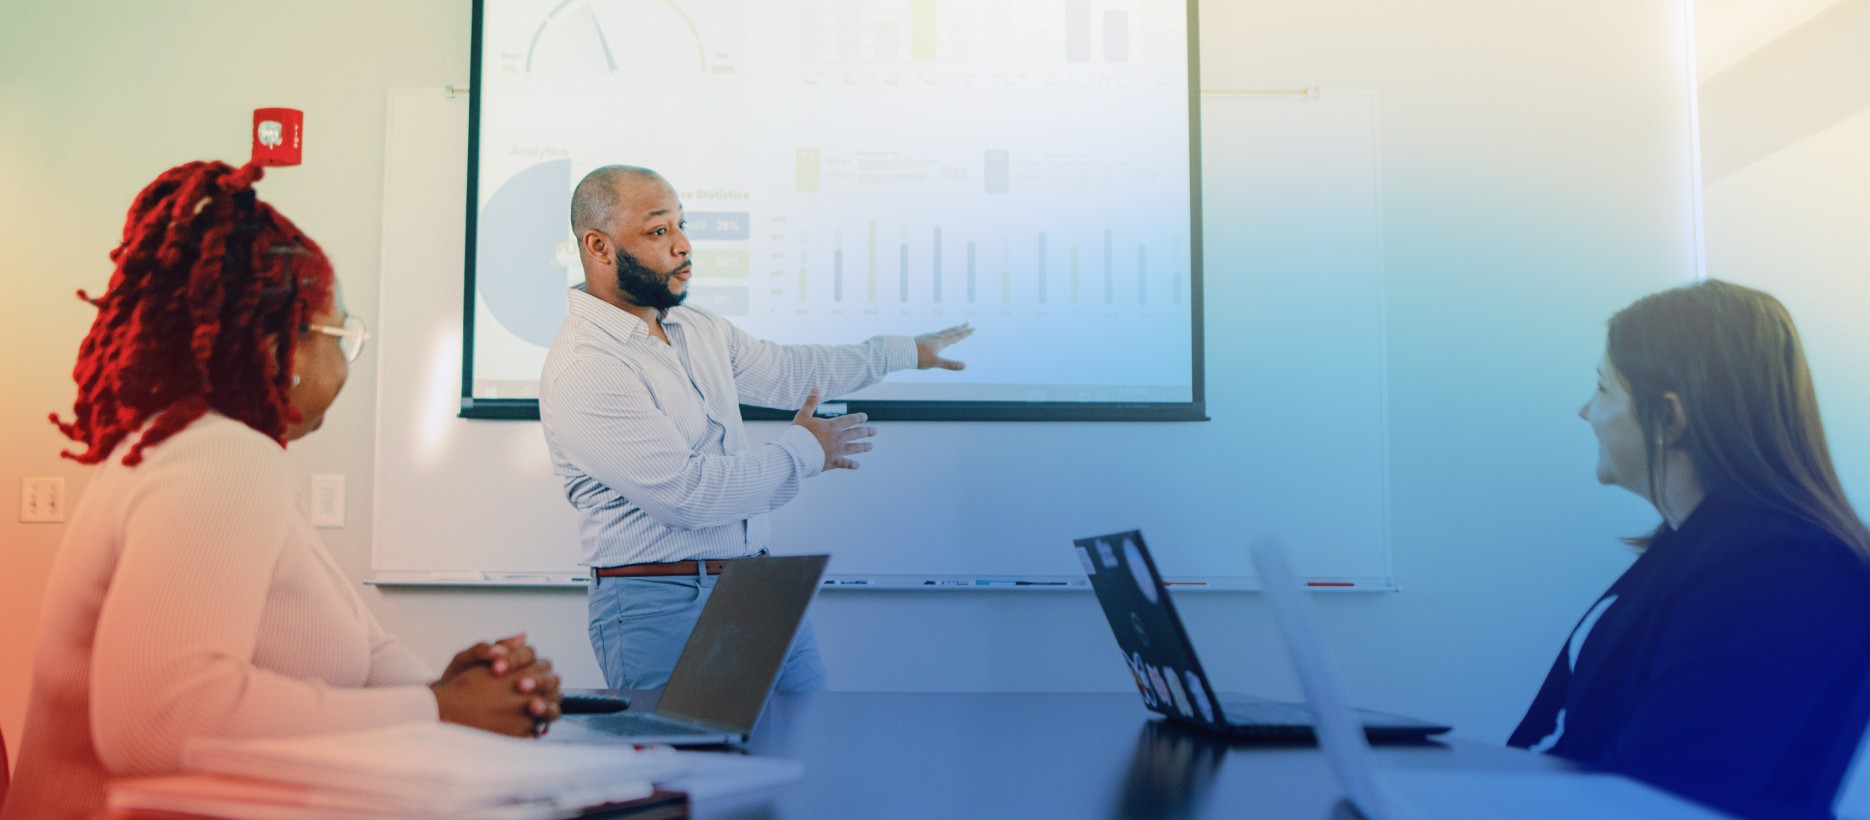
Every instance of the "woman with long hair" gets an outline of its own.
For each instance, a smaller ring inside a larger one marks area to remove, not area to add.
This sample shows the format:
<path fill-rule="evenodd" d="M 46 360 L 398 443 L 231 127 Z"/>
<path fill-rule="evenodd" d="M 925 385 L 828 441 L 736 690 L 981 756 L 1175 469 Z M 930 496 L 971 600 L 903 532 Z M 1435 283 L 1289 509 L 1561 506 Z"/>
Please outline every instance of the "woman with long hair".
<path fill-rule="evenodd" d="M 1600 442 L 1596 477 L 1650 501 L 1663 520 L 1654 531 L 1628 540 L 1642 553 L 1580 621 L 1509 743 L 1644 780 L 1744 816 L 1826 816 L 1865 729 L 1870 678 L 1870 533 L 1844 496 L 1831 459 L 1799 336 L 1785 307 L 1764 292 L 1714 280 L 1649 295 L 1612 317 L 1593 395 L 1579 411 Z"/>
<path fill-rule="evenodd" d="M 32 693 L 16 776 L 4 810 L 5 818 L 91 816 L 103 810 L 108 778 L 177 772 L 189 739 L 302 736 L 440 719 L 511 735 L 539 734 L 559 713 L 558 677 L 520 636 L 463 650 L 440 676 L 384 632 L 296 506 L 295 479 L 284 448 L 318 428 L 366 340 L 363 324 L 346 313 L 331 265 L 318 245 L 254 193 L 262 168 L 195 161 L 164 172 L 138 195 L 129 212 L 108 290 L 97 298 L 78 293 L 99 311 L 73 370 L 78 389 L 72 420 L 52 420 L 84 450 L 64 455 L 99 468 L 69 524 L 50 579 L 36 652 Z"/>

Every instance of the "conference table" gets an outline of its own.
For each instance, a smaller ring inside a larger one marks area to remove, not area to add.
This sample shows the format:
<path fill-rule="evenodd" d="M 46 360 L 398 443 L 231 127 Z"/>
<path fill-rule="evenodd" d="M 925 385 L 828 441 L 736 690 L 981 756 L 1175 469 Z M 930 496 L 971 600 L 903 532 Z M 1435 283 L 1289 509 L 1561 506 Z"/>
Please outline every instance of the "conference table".
<path fill-rule="evenodd" d="M 1228 741 L 1170 723 L 1144 708 L 1134 693 L 939 693 L 826 692 L 773 694 L 744 752 L 801 761 L 805 776 L 792 784 L 694 803 L 694 818 L 1194 818 L 1217 817 L 1315 818 L 1354 817 L 1324 755 L 1314 744 Z M 1548 770 L 1564 765 L 1548 757 L 1472 740 L 1453 739 L 1376 749 L 1384 766 L 1513 771 Z M 630 692 L 636 711 L 653 708 L 656 692 Z M 582 716 L 567 716 L 555 734 L 579 735 Z"/>

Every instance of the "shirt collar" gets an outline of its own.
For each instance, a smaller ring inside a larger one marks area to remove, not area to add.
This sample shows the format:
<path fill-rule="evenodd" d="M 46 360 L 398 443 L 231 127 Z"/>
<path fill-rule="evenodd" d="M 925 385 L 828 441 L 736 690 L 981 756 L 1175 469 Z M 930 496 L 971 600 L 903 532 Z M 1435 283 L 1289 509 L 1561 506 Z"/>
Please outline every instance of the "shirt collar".
<path fill-rule="evenodd" d="M 1753 508 L 1749 505 L 1712 493 L 1707 493 L 1679 528 L 1669 528 L 1665 521 L 1663 529 L 1664 538 L 1658 538 L 1657 541 L 1698 540 L 1710 533 L 1717 532 L 1737 517 L 1744 515 Z"/>
<path fill-rule="evenodd" d="M 568 289 L 568 311 L 575 317 L 595 325 L 617 339 L 627 342 L 637 338 L 648 338 L 648 325 L 637 317 L 618 308 L 587 292 L 581 282 Z M 660 319 L 664 326 L 679 325 L 680 321 L 674 310 L 663 310 Z"/>

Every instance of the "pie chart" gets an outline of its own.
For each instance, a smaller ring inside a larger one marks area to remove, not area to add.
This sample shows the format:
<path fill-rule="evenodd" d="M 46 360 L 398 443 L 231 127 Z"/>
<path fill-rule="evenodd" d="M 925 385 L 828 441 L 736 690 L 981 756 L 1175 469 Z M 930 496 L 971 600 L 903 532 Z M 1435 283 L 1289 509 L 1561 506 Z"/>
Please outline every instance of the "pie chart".
<path fill-rule="evenodd" d="M 477 294 L 498 322 L 515 336 L 538 347 L 549 347 L 565 317 L 568 270 L 557 260 L 558 246 L 570 236 L 567 215 L 570 207 L 571 160 L 544 161 L 521 172 L 502 185 L 482 209 L 479 217 L 477 255 L 474 267 Z"/>

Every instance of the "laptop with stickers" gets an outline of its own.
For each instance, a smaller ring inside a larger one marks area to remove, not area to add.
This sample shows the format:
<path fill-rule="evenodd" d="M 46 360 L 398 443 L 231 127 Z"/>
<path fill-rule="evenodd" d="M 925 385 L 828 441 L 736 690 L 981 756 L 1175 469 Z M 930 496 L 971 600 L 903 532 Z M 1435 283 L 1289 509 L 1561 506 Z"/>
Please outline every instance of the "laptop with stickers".
<path fill-rule="evenodd" d="M 1310 708 L 1305 705 L 1215 691 L 1203 669 L 1139 530 L 1075 540 L 1075 548 L 1146 706 L 1172 720 L 1211 731 L 1243 737 L 1291 741 L 1313 738 L 1313 724 Z M 1387 714 L 1360 710 L 1358 714 L 1368 738 L 1378 741 L 1415 741 L 1449 731 L 1450 727 Z"/>

